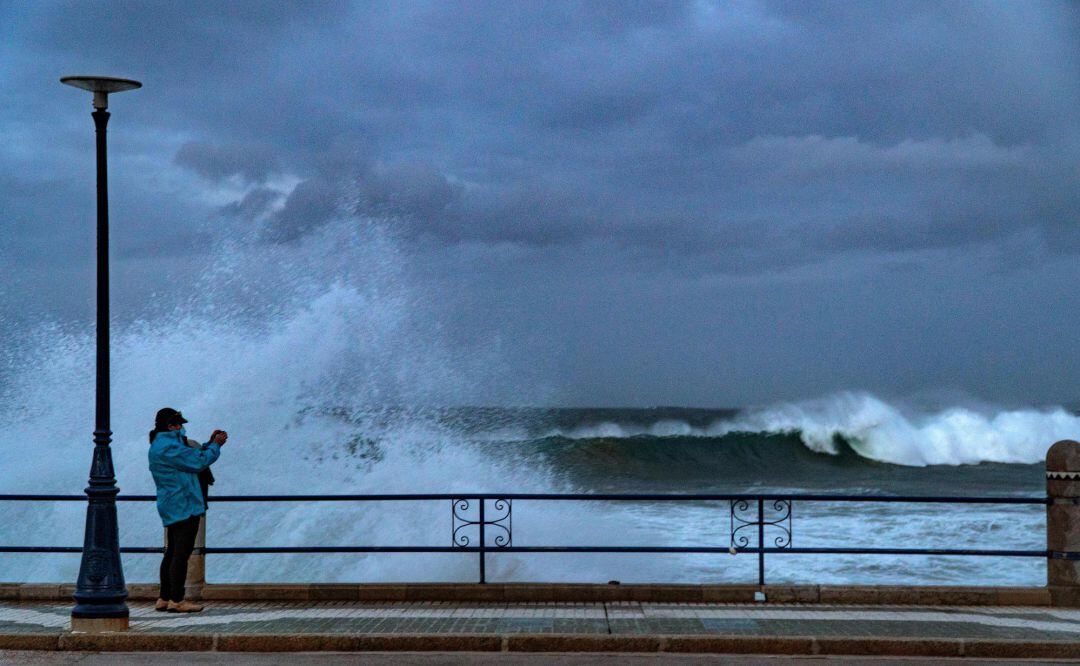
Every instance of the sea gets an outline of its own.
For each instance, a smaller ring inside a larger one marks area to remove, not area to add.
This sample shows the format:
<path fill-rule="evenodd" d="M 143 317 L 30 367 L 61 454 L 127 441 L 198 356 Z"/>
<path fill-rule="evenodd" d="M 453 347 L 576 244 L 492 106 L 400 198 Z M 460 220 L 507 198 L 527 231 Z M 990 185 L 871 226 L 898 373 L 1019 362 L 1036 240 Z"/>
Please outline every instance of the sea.
<path fill-rule="evenodd" d="M 179 408 L 190 419 L 188 435 L 203 441 L 215 427 L 230 431 L 210 494 L 557 493 L 812 493 L 1037 497 L 1044 492 L 1043 457 L 1051 443 L 1080 433 L 1080 417 L 1063 405 L 991 405 L 968 399 L 912 401 L 855 389 L 731 408 L 560 406 L 558 385 L 525 393 L 496 343 L 465 348 L 438 325 L 445 313 L 401 240 L 378 225 L 335 224 L 286 248 L 255 239 L 223 241 L 209 254 L 208 270 L 175 275 L 182 298 L 139 299 L 139 283 L 120 279 L 112 342 L 112 426 L 117 480 L 123 494 L 153 493 L 146 457 L 148 431 L 160 406 Z M 82 493 L 88 474 L 93 426 L 94 342 L 92 322 L 39 316 L 29 321 L 0 320 L 0 493 Z M 791 509 L 790 544 L 797 547 L 906 547 L 1040 550 L 1046 547 L 1044 506 L 895 504 L 796 501 Z M 208 524 L 208 546 L 451 546 L 454 538 L 453 506 L 444 501 L 211 503 Z M 514 501 L 511 526 L 514 546 L 730 546 L 732 523 L 729 502 L 566 501 Z M 769 554 L 765 560 L 768 583 L 1041 585 L 1046 563 L 1037 558 Z M 750 583 L 757 581 L 757 558 L 737 551 L 706 554 L 491 553 L 486 560 L 488 581 Z M 476 581 L 475 553 L 247 554 L 208 556 L 209 582 L 301 582 Z M 0 524 L 1 545 L 80 546 L 86 507 L 80 502 L 4 502 Z M 0 581 L 73 581 L 80 563 L 74 554 L 0 554 Z M 163 532 L 152 502 L 121 502 L 118 508 L 124 546 L 158 546 Z M 122 560 L 128 582 L 156 581 L 158 556 L 132 553 Z"/>

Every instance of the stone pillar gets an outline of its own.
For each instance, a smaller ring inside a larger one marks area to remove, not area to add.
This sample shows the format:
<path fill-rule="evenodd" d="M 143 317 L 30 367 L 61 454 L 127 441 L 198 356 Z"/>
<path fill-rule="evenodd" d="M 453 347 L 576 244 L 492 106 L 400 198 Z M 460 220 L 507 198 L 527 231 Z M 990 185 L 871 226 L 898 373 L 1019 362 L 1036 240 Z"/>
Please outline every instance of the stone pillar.
<path fill-rule="evenodd" d="M 205 547 L 206 515 L 205 513 L 200 521 L 193 552 L 189 559 L 185 588 L 185 599 L 195 601 L 201 600 L 203 590 L 205 583 Z M 168 547 L 168 535 L 167 528 L 164 532 L 164 545 Z"/>
<path fill-rule="evenodd" d="M 1047 548 L 1049 552 L 1047 563 L 1047 584 L 1053 606 L 1080 606 L 1080 442 L 1064 440 L 1056 443 L 1049 449 L 1046 458 L 1047 495 L 1050 502 L 1047 507 Z"/>

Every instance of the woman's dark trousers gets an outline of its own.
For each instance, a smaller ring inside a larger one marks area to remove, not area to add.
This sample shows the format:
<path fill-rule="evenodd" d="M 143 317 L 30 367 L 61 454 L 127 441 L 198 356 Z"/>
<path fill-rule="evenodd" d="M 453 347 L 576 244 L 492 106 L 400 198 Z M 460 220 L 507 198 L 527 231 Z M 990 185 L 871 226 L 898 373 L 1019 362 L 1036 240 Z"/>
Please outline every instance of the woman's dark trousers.
<path fill-rule="evenodd" d="M 160 593 L 159 598 L 169 601 L 179 602 L 184 599 L 188 560 L 193 551 L 200 522 L 202 516 L 192 516 L 187 519 L 167 526 L 167 545 L 160 569 Z"/>

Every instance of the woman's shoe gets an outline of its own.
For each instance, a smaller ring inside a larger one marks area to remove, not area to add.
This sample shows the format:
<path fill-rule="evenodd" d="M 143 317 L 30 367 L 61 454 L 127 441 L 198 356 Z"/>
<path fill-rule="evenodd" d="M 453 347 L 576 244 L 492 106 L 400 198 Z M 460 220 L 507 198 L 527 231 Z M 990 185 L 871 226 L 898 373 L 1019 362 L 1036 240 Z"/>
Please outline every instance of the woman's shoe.
<path fill-rule="evenodd" d="M 169 601 L 167 607 L 167 612 L 174 613 L 193 613 L 202 611 L 204 607 L 199 604 L 185 600 L 180 602 Z"/>
<path fill-rule="evenodd" d="M 160 598 L 155 602 L 154 610 L 160 612 L 164 612 L 168 609 L 169 601 Z"/>

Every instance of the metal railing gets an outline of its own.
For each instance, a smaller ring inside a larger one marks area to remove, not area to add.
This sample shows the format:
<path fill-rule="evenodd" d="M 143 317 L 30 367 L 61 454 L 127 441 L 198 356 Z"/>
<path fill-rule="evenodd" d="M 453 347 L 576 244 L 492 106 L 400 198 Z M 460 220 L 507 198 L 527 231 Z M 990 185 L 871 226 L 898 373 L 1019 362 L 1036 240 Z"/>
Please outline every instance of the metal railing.
<path fill-rule="evenodd" d="M 316 554 L 339 553 L 477 553 L 479 582 L 486 583 L 486 556 L 498 553 L 561 553 L 756 554 L 759 586 L 765 584 L 765 554 L 914 555 L 1048 558 L 1055 555 L 1048 550 L 867 547 L 797 547 L 792 544 L 794 503 L 860 503 L 1050 505 L 1048 497 L 984 497 L 811 494 L 577 494 L 535 493 L 471 494 L 445 494 L 271 495 L 234 495 L 210 496 L 209 501 L 217 503 L 236 502 L 449 502 L 451 538 L 449 546 L 249 546 L 204 548 L 205 554 Z M 534 501 L 577 502 L 706 502 L 728 503 L 726 518 L 730 527 L 728 544 L 706 546 L 514 546 L 512 518 L 514 504 Z M 0 502 L 14 501 L 37 502 L 87 501 L 86 495 L 56 495 L 0 494 Z M 0 553 L 80 553 L 81 547 L 0 545 Z M 118 495 L 117 502 L 153 502 L 156 498 L 150 495 Z M 121 547 L 121 553 L 161 553 L 163 547 Z"/>

